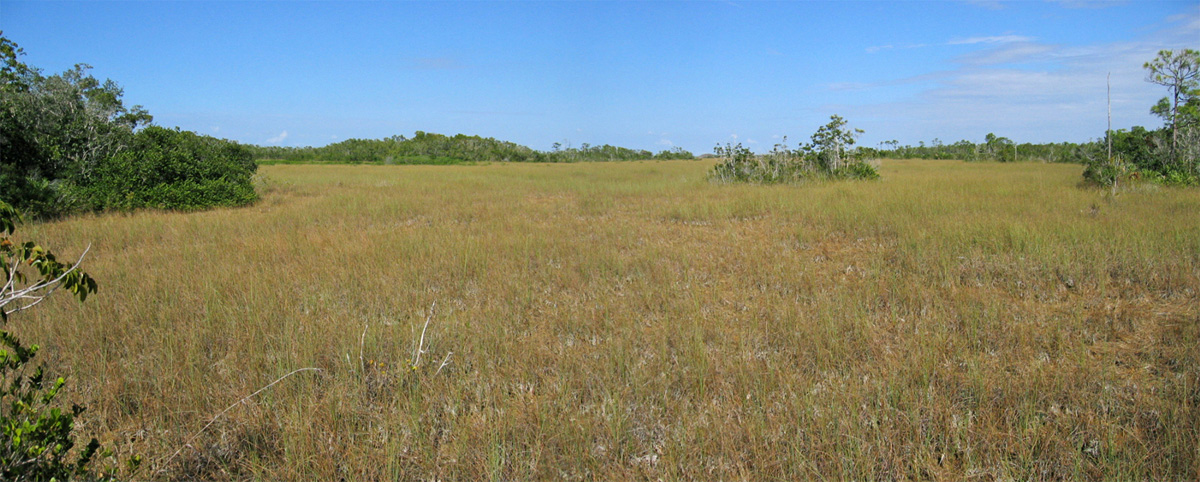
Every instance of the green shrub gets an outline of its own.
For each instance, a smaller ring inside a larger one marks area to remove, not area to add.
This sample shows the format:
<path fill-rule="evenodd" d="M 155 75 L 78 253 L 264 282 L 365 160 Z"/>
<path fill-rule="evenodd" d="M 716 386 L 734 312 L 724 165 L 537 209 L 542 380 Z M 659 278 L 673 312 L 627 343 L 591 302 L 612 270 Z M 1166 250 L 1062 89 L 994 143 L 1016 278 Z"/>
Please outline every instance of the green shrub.
<path fill-rule="evenodd" d="M 152 126 L 135 133 L 131 147 L 101 162 L 87 183 L 77 186 L 77 194 L 83 204 L 97 210 L 149 208 L 192 210 L 220 206 L 235 206 L 249 204 L 257 199 L 251 178 L 257 168 L 250 151 L 237 143 L 180 130 Z"/>
<path fill-rule="evenodd" d="M 880 177 L 876 169 L 869 163 L 862 161 L 858 161 L 849 163 L 835 171 L 833 177 L 840 179 L 853 179 L 874 180 Z"/>
<path fill-rule="evenodd" d="M 72 478 L 111 480 L 109 475 L 92 473 L 93 460 L 100 452 L 100 444 L 93 438 L 77 455 L 71 456 L 75 443 L 72 433 L 75 419 L 85 409 L 75 404 L 68 413 L 55 406 L 55 399 L 66 382 L 61 376 L 49 383 L 41 366 L 35 367 L 29 375 L 30 362 L 38 349 L 37 344 L 27 348 L 8 332 L 0 330 L 0 381 L 5 382 L 0 392 L 0 479 L 8 481 L 27 480 L 35 481 L 50 480 L 68 480 Z"/>

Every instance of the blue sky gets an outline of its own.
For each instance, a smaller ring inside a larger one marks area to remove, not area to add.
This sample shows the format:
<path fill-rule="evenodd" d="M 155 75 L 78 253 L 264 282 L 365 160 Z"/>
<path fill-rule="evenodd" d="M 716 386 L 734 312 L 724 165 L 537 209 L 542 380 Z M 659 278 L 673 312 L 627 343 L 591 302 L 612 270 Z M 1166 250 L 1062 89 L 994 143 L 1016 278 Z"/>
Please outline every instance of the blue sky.
<path fill-rule="evenodd" d="M 485 135 L 546 150 L 553 144 L 609 144 L 653 150 L 677 146 L 702 154 L 719 142 L 740 142 L 762 152 L 783 136 L 802 141 L 835 113 L 866 131 L 861 143 L 980 140 L 990 131 L 1020 142 L 1083 141 L 1102 136 L 1105 128 L 1105 74 L 1112 73 L 1113 127 L 1162 125 L 1148 110 L 1167 91 L 1145 81 L 1142 67 L 1159 49 L 1200 48 L 1200 2 L 987 1 L 803 2 L 29 2 L 0 0 L 0 30 L 27 51 L 23 61 L 53 74 L 80 62 L 91 64 L 97 77 L 114 79 L 124 87 L 126 104 L 142 104 L 159 124 L 261 145 L 322 145 L 350 138 L 378 138 L 417 131 Z"/>

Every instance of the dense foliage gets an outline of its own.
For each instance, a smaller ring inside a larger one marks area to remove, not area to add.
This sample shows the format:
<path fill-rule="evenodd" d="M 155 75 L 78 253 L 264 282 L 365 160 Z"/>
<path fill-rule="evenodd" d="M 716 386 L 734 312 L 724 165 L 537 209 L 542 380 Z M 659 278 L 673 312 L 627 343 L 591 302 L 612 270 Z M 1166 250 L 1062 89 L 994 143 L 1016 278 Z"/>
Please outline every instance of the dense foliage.
<path fill-rule="evenodd" d="M 739 143 L 715 146 L 714 153 L 724 161 L 715 166 L 709 175 L 713 181 L 723 182 L 779 183 L 818 179 L 875 179 L 879 177 L 875 168 L 866 161 L 871 151 L 853 147 L 857 137 L 864 132 L 860 129 L 848 129 L 845 120 L 835 114 L 829 123 L 819 128 L 811 137 L 811 143 L 792 149 L 788 148 L 786 136 L 769 154 L 756 155 Z"/>
<path fill-rule="evenodd" d="M 254 159 L 265 162 L 306 163 L 321 162 L 359 164 L 448 164 L 486 162 L 563 162 L 659 159 L 693 159 L 693 154 L 678 148 L 656 154 L 643 150 L 637 150 L 607 145 L 595 146 L 584 144 L 579 148 L 562 149 L 560 144 L 555 144 L 554 150 L 549 152 L 538 151 L 515 143 L 488 138 L 460 134 L 453 136 L 417 131 L 412 138 L 401 135 L 380 139 L 351 139 L 321 147 L 250 146 Z"/>
<path fill-rule="evenodd" d="M 1115 186 L 1125 179 L 1139 179 L 1175 185 L 1200 185 L 1200 51 L 1186 49 L 1179 51 L 1162 50 L 1157 57 L 1144 65 L 1147 71 L 1147 81 L 1166 87 L 1170 95 L 1163 98 L 1150 108 L 1150 112 L 1164 119 L 1164 127 L 1153 131 L 1140 127 L 1112 132 L 1105 139 L 1104 147 L 1097 146 L 1088 155 L 1084 176 L 1088 181 L 1107 186 Z M 1111 153 L 1107 148 L 1111 141 Z"/>
<path fill-rule="evenodd" d="M 169 135 L 164 128 L 141 129 L 153 119 L 141 106 L 126 108 L 122 102 L 123 90 L 113 80 L 99 81 L 88 73 L 90 67 L 82 64 L 58 75 L 45 76 L 39 70 L 19 62 L 20 48 L 0 35 L 0 180 L 0 198 L 33 217 L 51 217 L 82 210 L 148 207 L 190 209 L 213 206 L 243 204 L 255 199 L 249 176 L 256 170 L 244 149 L 231 142 L 180 132 Z"/>

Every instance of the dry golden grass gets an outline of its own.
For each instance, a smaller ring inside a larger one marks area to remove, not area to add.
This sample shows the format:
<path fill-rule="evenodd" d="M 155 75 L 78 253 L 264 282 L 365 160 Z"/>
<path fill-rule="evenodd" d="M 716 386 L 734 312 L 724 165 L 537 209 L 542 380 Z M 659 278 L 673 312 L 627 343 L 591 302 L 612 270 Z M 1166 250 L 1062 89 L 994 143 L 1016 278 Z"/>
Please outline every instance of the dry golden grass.
<path fill-rule="evenodd" d="M 789 186 L 710 185 L 705 162 L 455 166 L 269 166 L 264 200 L 254 207 L 206 212 L 87 216 L 23 229 L 68 257 L 93 244 L 86 266 L 101 290 L 82 305 L 62 295 L 9 324 L 24 340 L 40 343 L 52 368 L 72 374 L 68 397 L 88 406 L 81 428 L 123 454 L 140 453 L 149 461 L 141 477 L 168 479 L 447 480 L 1093 480 L 1194 480 L 1200 477 L 1200 198 L 1196 190 L 1140 189 L 1116 196 L 1078 186 L 1079 166 L 886 160 L 881 181 Z M 323 371 L 300 373 L 231 411 L 187 448 L 183 442 L 223 408 L 293 369 L 312 366 Z M 424 320 L 435 301 L 421 367 L 407 366 Z M 160 462 L 182 446 L 181 455 L 164 468 Z"/>

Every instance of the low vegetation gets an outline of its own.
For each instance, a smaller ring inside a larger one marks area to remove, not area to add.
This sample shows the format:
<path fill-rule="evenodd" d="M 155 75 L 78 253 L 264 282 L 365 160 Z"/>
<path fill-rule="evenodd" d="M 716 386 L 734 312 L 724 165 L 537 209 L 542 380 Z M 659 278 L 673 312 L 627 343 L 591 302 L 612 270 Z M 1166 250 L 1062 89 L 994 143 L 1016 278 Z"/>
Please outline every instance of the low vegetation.
<path fill-rule="evenodd" d="M 246 205 L 258 199 L 251 177 L 257 168 L 248 149 L 238 144 L 186 131 L 150 126 L 135 132 L 126 147 L 108 158 L 89 173 L 88 180 L 73 187 L 72 193 L 85 200 L 90 208 L 100 210 L 127 210 L 144 207 L 187 210 L 226 206 Z"/>
<path fill-rule="evenodd" d="M 156 125 L 141 107 L 124 107 L 120 86 L 90 77 L 86 65 L 49 77 L 19 61 L 20 48 L 0 35 L 0 267 L 0 322 L 20 311 L 22 321 L 0 330 L 0 478 L 7 480 L 109 479 L 114 460 L 149 461 L 141 477 L 160 480 L 813 480 L 1191 480 L 1200 471 L 1200 234 L 1200 198 L 1191 190 L 1161 186 L 1196 184 L 1200 53 L 1165 51 L 1145 67 L 1172 94 L 1151 109 L 1167 122 L 1161 130 L 1117 130 L 1102 143 L 1026 145 L 990 133 L 982 143 L 870 149 L 855 145 L 861 132 L 836 115 L 795 150 L 784 141 L 764 156 L 732 143 L 717 147 L 718 161 L 549 165 L 536 162 L 692 159 L 691 153 L 583 145 L 544 152 L 486 137 L 424 133 L 303 148 L 249 146 Z M 90 260 L 88 269 L 114 287 L 81 307 L 68 297 L 44 297 L 60 286 L 81 300 L 96 292 L 96 281 L 35 243 L 11 240 L 19 210 L 45 222 L 22 227 Z M 1080 186 L 1078 165 L 1006 161 L 1084 162 L 1086 181 L 1112 187 L 1133 179 L 1157 181 L 1115 194 Z M 890 159 L 898 155 L 1003 161 L 998 163 Z M 878 179 L 888 182 L 770 185 L 833 179 Z M 46 373 L 75 373 L 71 385 Z M 258 161 L 267 175 L 254 190 Z M 44 340 L 45 351 L 17 339 Z M 439 164 L 479 163 L 468 170 Z"/>
<path fill-rule="evenodd" d="M 1200 222 L 1200 198 L 1187 189 L 1149 188 L 1116 195 L 1078 187 L 1078 165 L 887 160 L 880 169 L 885 182 L 815 183 L 805 186 L 712 184 L 704 179 L 713 161 L 543 165 L 497 163 L 475 167 L 284 165 L 262 167 L 270 183 L 255 206 L 190 214 L 146 211 L 123 216 L 93 215 L 29 226 L 29 233 L 77 254 L 90 242 L 88 270 L 109 286 L 82 306 L 66 297 L 51 299 L 13 326 L 24 339 L 41 340 L 51 368 L 74 374 L 62 399 L 88 406 L 76 426 L 120 455 L 143 454 L 143 477 L 163 479 L 456 480 L 899 480 L 1188 480 L 1200 472 L 1198 382 L 1200 375 Z M 297 368 L 321 368 L 296 375 L 232 409 L 189 444 L 189 438 L 229 405 Z"/>

